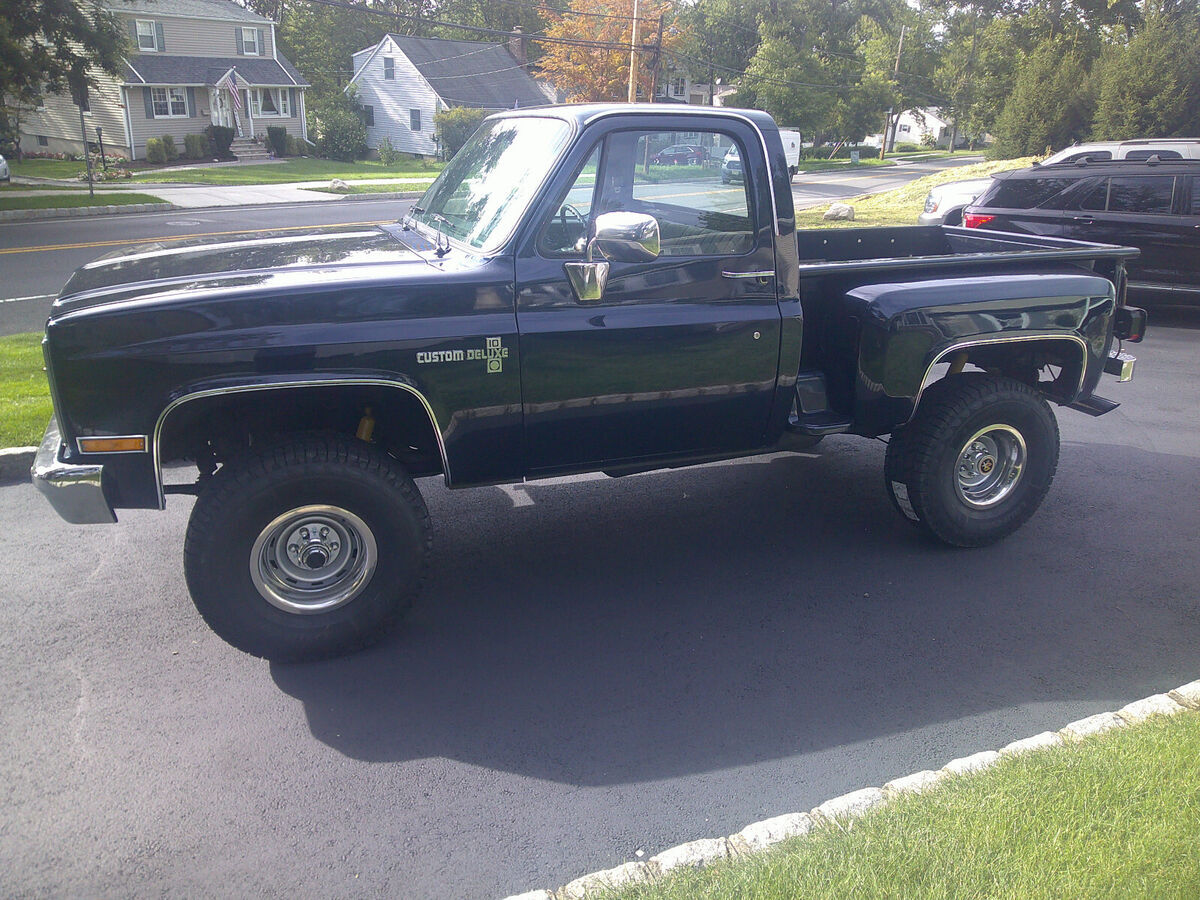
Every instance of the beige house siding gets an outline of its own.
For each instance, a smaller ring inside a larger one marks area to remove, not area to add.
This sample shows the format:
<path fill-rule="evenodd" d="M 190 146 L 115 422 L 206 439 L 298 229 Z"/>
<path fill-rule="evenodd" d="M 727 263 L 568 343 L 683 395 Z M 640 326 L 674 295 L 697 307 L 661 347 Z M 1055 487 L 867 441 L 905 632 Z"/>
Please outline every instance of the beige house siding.
<path fill-rule="evenodd" d="M 264 58 L 270 58 L 274 55 L 273 30 L 270 24 L 255 25 L 232 22 L 181 18 L 162 15 L 138 15 L 122 14 L 118 17 L 124 22 L 133 42 L 133 47 L 137 48 L 135 20 L 152 20 L 162 25 L 164 55 L 211 57 L 234 57 L 238 55 L 236 32 L 243 27 L 257 28 L 261 31 L 264 45 L 258 56 Z M 134 53 L 160 52 L 135 49 Z"/>
<path fill-rule="evenodd" d="M 151 88 L 131 87 L 127 89 L 130 96 L 130 108 L 136 156 L 144 159 L 147 140 L 170 134 L 182 152 L 185 134 L 202 133 L 211 123 L 208 87 L 195 87 L 196 110 L 189 108 L 190 117 L 184 118 L 146 118 L 144 92 Z M 284 126 L 290 134 L 298 138 L 303 136 L 302 121 L 299 115 L 300 90 L 296 89 L 295 115 L 288 117 L 255 117 L 253 123 L 255 135 L 265 140 L 268 126 Z M 249 126 L 249 119 L 246 114 L 247 101 L 243 95 L 243 110 L 241 116 L 244 128 Z"/>
<path fill-rule="evenodd" d="M 26 152 L 60 152 L 82 154 L 83 143 L 80 131 L 79 109 L 68 95 L 48 95 L 44 98 L 44 108 L 40 110 L 28 110 L 21 117 L 21 149 Z M 97 142 L 95 127 L 102 127 L 105 152 L 128 155 L 120 87 L 108 77 L 101 76 L 99 85 L 89 91 L 90 112 L 83 115 L 88 141 Z M 48 146 L 39 146 L 37 136 L 47 137 Z"/>

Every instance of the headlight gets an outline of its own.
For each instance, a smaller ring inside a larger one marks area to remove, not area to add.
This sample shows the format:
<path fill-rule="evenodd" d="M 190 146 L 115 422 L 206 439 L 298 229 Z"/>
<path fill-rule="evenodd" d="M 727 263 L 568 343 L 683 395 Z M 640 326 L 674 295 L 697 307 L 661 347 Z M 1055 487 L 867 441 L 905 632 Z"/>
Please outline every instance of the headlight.
<path fill-rule="evenodd" d="M 938 201 L 931 192 L 927 197 L 925 202 L 924 209 L 924 213 L 932 213 L 936 211 L 938 207 Z"/>

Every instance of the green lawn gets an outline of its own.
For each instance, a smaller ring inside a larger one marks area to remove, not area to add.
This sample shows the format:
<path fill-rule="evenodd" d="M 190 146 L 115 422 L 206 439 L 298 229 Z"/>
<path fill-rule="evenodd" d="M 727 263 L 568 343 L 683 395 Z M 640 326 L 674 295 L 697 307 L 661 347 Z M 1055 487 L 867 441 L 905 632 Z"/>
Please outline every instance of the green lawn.
<path fill-rule="evenodd" d="M 30 333 L 0 337 L 0 447 L 31 446 L 39 443 L 52 410 L 41 350 L 41 334 Z"/>
<path fill-rule="evenodd" d="M 798 165 L 798 174 L 861 168 L 868 167 L 895 166 L 895 158 L 881 160 L 874 156 L 863 155 L 858 164 L 852 163 L 846 159 L 823 160 L 819 159 L 801 160 Z"/>
<path fill-rule="evenodd" d="M 387 168 L 379 161 L 365 160 L 352 163 L 308 158 L 292 158 L 281 162 L 242 166 L 213 166 L 182 169 L 166 169 L 141 170 L 135 174 L 133 182 L 168 183 L 195 183 L 219 185 L 242 185 L 273 184 L 330 179 L 355 180 L 394 177 L 427 177 L 431 179 L 442 169 L 443 163 L 406 158 Z"/>
<path fill-rule="evenodd" d="M 802 898 L 903 898 L 907 900 L 1098 898 L 1200 898 L 1200 713 L 1191 712 L 1091 738 L 1077 745 L 1004 758 L 996 767 L 975 775 L 951 779 L 921 795 L 906 795 L 846 827 L 827 827 L 779 845 L 768 852 L 698 870 L 676 871 L 658 882 L 604 895 L 612 900 L 798 900 Z"/>
<path fill-rule="evenodd" d="M 946 169 L 913 181 L 901 188 L 868 196 L 849 199 L 845 201 L 855 208 L 855 220 L 847 222 L 826 222 L 821 216 L 828 208 L 828 204 L 797 213 L 797 226 L 803 228 L 859 227 L 915 225 L 929 190 L 937 184 L 979 178 L 996 172 L 1030 166 L 1036 157 L 1027 157 L 1018 159 L 986 162 Z"/>
<path fill-rule="evenodd" d="M 304 188 L 311 191 L 344 195 L 349 194 L 389 193 L 398 192 L 423 192 L 432 184 L 432 180 L 428 181 L 380 184 L 351 185 L 345 190 L 335 190 L 327 187 L 315 188 Z"/>
<path fill-rule="evenodd" d="M 19 161 L 9 158 L 10 171 L 12 175 L 18 176 L 63 179 L 73 179 L 86 169 L 86 164 L 81 161 L 74 161 L 51 159 L 24 159 Z"/>
<path fill-rule="evenodd" d="M 77 207 L 119 205 L 164 202 L 158 197 L 146 194 L 127 192 L 97 192 L 94 198 L 85 193 L 81 194 L 51 194 L 46 196 L 26 197 L 0 195 L 0 210 L 73 208 Z"/>

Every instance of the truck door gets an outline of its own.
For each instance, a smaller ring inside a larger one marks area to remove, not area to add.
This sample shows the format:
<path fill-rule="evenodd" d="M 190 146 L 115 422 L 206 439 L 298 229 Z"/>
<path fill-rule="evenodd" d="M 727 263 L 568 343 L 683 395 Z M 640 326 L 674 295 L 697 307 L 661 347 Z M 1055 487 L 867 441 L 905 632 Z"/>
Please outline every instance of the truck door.
<path fill-rule="evenodd" d="M 601 464 L 758 448 L 765 439 L 778 370 L 780 314 L 776 301 L 772 211 L 760 137 L 748 124 L 669 115 L 656 122 L 660 130 L 592 127 L 595 139 L 583 142 L 566 161 L 563 181 L 547 196 L 517 250 L 516 275 L 527 457 L 531 472 L 585 468 Z M 598 301 L 580 302 L 565 275 L 564 262 L 580 261 L 596 215 L 618 209 L 654 215 L 661 231 L 661 255 L 650 263 L 611 262 L 605 293 Z M 655 153 L 678 143 L 705 148 L 699 165 L 654 164 Z M 720 164 L 730 146 L 737 146 L 745 165 L 742 183 L 722 184 Z"/>

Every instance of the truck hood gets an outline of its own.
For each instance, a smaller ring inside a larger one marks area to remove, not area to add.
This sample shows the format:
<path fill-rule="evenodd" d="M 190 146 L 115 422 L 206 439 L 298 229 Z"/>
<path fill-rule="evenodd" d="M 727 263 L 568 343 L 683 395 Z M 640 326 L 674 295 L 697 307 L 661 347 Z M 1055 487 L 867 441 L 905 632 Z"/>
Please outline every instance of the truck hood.
<path fill-rule="evenodd" d="M 268 274 L 300 269 L 308 270 L 404 263 L 424 265 L 424 259 L 399 238 L 395 226 L 350 226 L 296 231 L 262 232 L 251 238 L 212 237 L 168 244 L 151 242 L 120 248 L 76 270 L 54 303 L 54 315 L 89 307 L 164 292 L 211 289 L 256 283 Z M 413 243 L 424 243 L 414 235 Z"/>

